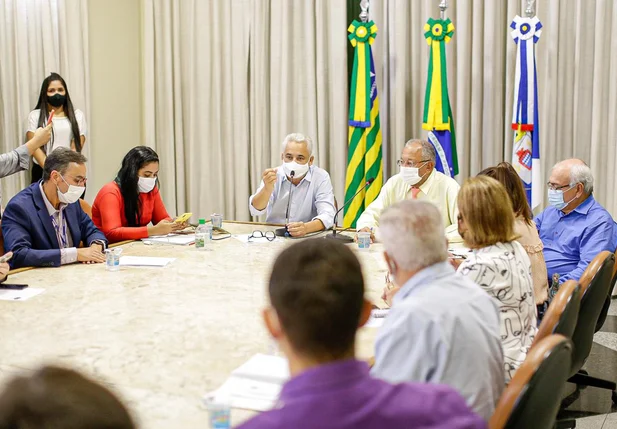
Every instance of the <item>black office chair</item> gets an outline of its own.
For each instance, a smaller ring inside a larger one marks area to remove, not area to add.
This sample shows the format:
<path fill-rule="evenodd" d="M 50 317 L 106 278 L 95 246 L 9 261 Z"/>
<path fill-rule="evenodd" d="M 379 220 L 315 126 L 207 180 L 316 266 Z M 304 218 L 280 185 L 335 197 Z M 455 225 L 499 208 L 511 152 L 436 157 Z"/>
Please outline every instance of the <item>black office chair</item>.
<path fill-rule="evenodd" d="M 605 321 L 611 304 L 611 300 L 617 298 L 612 296 L 615 284 L 617 280 L 617 262 L 614 265 L 612 276 L 611 284 L 609 288 L 608 295 L 605 302 L 601 312 L 597 323 L 596 324 L 595 332 L 598 332 L 602 327 Z M 615 253 L 616 260 L 617 258 L 617 250 Z"/>
<path fill-rule="evenodd" d="M 611 252 L 603 251 L 593 259 L 583 274 L 579 282 L 582 290 L 582 295 L 577 325 L 572 336 L 572 340 L 574 347 L 571 376 L 568 381 L 579 386 L 589 386 L 611 390 L 613 402 L 617 403 L 617 386 L 615 382 L 591 376 L 581 370 L 591 350 L 594 333 L 605 303 L 612 280 L 615 258 Z"/>
<path fill-rule="evenodd" d="M 572 345 L 571 341 L 562 335 L 553 334 L 546 337 L 534 344 L 528 353 L 525 360 L 515 373 L 509 384 L 502 394 L 495 410 L 489 421 L 488 429 L 553 429 L 561 400 L 561 396 L 571 369 Z"/>
<path fill-rule="evenodd" d="M 557 293 L 552 300 L 543 318 L 531 348 L 532 348 L 542 339 L 552 334 L 560 334 L 565 336 L 566 338 L 571 339 L 577 323 L 581 298 L 581 288 L 576 281 L 570 280 L 562 284 Z"/>

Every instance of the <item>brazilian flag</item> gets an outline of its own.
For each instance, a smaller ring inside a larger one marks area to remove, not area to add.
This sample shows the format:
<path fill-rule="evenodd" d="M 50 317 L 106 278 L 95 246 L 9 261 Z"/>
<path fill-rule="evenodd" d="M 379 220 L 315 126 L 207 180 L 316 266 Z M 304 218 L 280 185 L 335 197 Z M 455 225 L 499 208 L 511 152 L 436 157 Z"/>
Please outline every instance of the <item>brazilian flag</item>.
<path fill-rule="evenodd" d="M 377 28 L 373 21 L 361 22 L 354 20 L 348 29 L 350 41 L 355 50 L 350 87 L 348 144 L 348 158 L 346 176 L 345 201 L 347 201 L 364 186 L 369 179 L 374 179 L 370 186 L 358 194 L 346 208 L 344 215 L 344 227 L 355 227 L 357 220 L 367 206 L 379 195 L 383 182 L 382 151 L 382 138 L 380 129 L 379 108 L 375 75 L 375 70 L 371 47 L 377 32 Z"/>

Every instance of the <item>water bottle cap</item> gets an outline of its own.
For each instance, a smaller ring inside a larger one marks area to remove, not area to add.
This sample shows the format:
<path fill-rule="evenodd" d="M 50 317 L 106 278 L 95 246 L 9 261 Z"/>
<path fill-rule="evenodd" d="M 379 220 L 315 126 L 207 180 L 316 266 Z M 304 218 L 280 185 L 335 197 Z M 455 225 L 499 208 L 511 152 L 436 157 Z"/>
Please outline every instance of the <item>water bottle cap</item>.
<path fill-rule="evenodd" d="M 199 219 L 199 224 L 201 225 L 205 224 L 205 219 L 201 218 L 203 219 Z"/>

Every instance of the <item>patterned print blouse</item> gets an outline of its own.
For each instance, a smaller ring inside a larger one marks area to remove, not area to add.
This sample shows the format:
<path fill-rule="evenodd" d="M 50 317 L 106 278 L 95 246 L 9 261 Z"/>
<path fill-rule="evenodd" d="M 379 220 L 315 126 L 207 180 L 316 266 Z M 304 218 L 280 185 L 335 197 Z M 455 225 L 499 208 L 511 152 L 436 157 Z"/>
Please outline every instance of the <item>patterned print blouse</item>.
<path fill-rule="evenodd" d="M 537 324 L 536 307 L 531 272 L 531 262 L 524 248 L 517 241 L 505 243 L 500 243 L 476 250 L 458 267 L 458 272 L 470 278 L 494 298 L 498 302 L 501 312 L 501 336 L 505 362 L 506 383 L 508 383 L 516 370 L 524 360 L 537 332 Z"/>

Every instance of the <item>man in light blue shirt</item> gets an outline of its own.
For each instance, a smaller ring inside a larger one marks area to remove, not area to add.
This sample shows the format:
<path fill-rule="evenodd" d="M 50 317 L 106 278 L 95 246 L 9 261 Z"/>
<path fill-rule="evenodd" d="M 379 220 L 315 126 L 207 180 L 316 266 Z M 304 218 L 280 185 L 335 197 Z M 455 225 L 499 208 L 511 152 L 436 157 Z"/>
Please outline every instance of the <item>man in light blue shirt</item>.
<path fill-rule="evenodd" d="M 458 274 L 448 261 L 447 243 L 439 210 L 431 202 L 419 200 L 407 200 L 388 207 L 381 217 L 378 238 L 384 245 L 384 255 L 395 284 L 402 286 L 394 297 L 392 307 L 377 336 L 375 354 L 375 363 L 371 374 L 393 383 L 411 381 L 443 384 L 453 387 L 465 398 L 468 406 L 485 419 L 490 418 L 505 385 L 504 360 L 500 335 L 500 315 L 497 303 L 477 285 L 470 280 Z"/>
<path fill-rule="evenodd" d="M 266 169 L 262 176 L 262 181 L 256 193 L 249 198 L 249 209 L 252 216 L 258 216 L 266 213 L 266 222 L 284 224 L 287 220 L 286 214 L 291 191 L 291 202 L 289 212 L 289 222 L 286 226 L 290 235 L 297 237 L 333 227 L 333 220 L 336 211 L 332 186 L 329 174 L 325 170 L 313 165 L 314 157 L 312 153 L 313 145 L 310 138 L 298 133 L 292 133 L 287 136 L 283 142 L 281 158 L 283 162 L 282 166 Z"/>
<path fill-rule="evenodd" d="M 571 279 L 578 281 L 590 262 L 602 251 L 615 252 L 617 245 L 617 229 L 611 215 L 593 198 L 593 176 L 589 167 L 580 159 L 569 159 L 558 163 L 553 167 L 548 184 L 548 198 L 550 206 L 535 218 L 535 222 L 544 247 L 543 251 L 548 273 L 548 281 L 550 284 L 553 274 L 559 274 L 559 284 Z"/>

